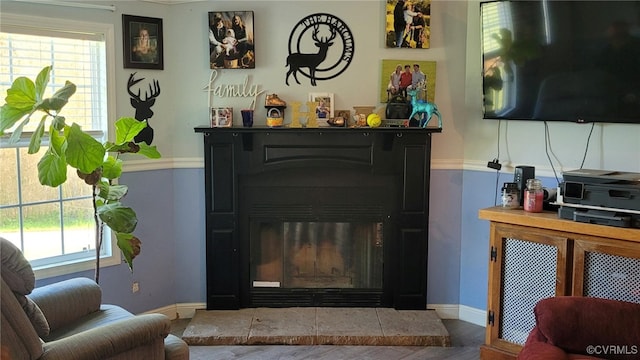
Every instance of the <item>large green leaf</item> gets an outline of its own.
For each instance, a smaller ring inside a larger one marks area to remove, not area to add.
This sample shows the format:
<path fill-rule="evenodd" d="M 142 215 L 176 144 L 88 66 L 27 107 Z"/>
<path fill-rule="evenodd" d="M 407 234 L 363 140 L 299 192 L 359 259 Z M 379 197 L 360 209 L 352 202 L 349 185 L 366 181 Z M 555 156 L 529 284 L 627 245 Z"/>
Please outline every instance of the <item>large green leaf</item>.
<path fill-rule="evenodd" d="M 52 123 L 53 128 L 56 130 L 62 130 L 66 126 L 65 117 L 61 116 L 54 116 Z"/>
<path fill-rule="evenodd" d="M 27 117 L 15 128 L 10 137 L 9 141 L 12 145 L 13 144 L 17 143 L 20 139 L 23 131 L 24 126 L 29 123 L 29 118 Z"/>
<path fill-rule="evenodd" d="M 138 152 L 137 153 L 141 155 L 148 157 L 146 158 L 156 159 L 161 158 L 161 154 L 158 151 L 155 145 L 154 146 L 150 146 L 143 142 L 139 144 L 138 144 L 140 148 Z"/>
<path fill-rule="evenodd" d="M 38 163 L 38 177 L 41 184 L 47 186 L 56 187 L 64 183 L 67 178 L 67 164 L 64 158 L 57 155 L 49 150 L 45 154 Z"/>
<path fill-rule="evenodd" d="M 51 125 L 49 133 L 50 141 L 49 147 L 51 151 L 54 151 L 58 156 L 65 157 L 66 150 L 68 146 L 66 137 L 59 132 L 54 129 L 53 125 Z"/>
<path fill-rule="evenodd" d="M 108 156 L 104 162 L 102 166 L 103 167 L 102 172 L 102 176 L 110 180 L 119 178 L 122 173 L 122 160 L 116 158 L 112 156 Z"/>
<path fill-rule="evenodd" d="M 5 98 L 6 104 L 16 109 L 31 110 L 36 103 L 35 86 L 32 80 L 26 77 L 20 77 L 13 81 L 11 88 L 7 89 L 7 97 Z"/>
<path fill-rule="evenodd" d="M 142 121 L 142 122 L 130 117 L 123 117 L 115 122 L 116 132 L 116 138 L 115 143 L 119 145 L 133 141 L 134 139 L 147 125 L 146 121 Z"/>
<path fill-rule="evenodd" d="M 42 138 L 44 134 L 44 130 L 47 118 L 45 114 L 41 119 L 37 127 L 31 137 L 28 149 L 28 154 L 37 154 L 40 149 Z"/>
<path fill-rule="evenodd" d="M 8 104 L 4 104 L 0 109 L 0 136 L 4 135 L 4 131 L 14 126 L 15 123 L 30 112 L 30 109 L 21 109 L 12 107 Z"/>
<path fill-rule="evenodd" d="M 133 259 L 140 253 L 141 249 L 141 243 L 139 239 L 133 235 L 128 233 L 116 233 L 117 244 L 121 251 L 131 271 L 133 271 Z"/>
<path fill-rule="evenodd" d="M 130 233 L 134 231 L 137 224 L 137 217 L 135 211 L 129 207 L 124 206 L 118 202 L 109 203 L 98 208 L 98 214 L 101 220 L 115 232 Z"/>
<path fill-rule="evenodd" d="M 126 195 L 128 191 L 128 187 L 125 185 L 110 185 L 106 187 L 100 187 L 100 192 L 99 196 L 108 201 L 118 201 Z"/>
<path fill-rule="evenodd" d="M 50 78 L 50 73 L 53 66 L 48 66 L 43 68 L 37 76 L 35 84 L 35 97 L 38 102 L 42 100 L 44 95 L 45 90 Z"/>
<path fill-rule="evenodd" d="M 65 85 L 54 93 L 53 97 L 44 99 L 38 104 L 37 109 L 44 110 L 51 110 L 60 111 L 67 103 L 69 98 L 75 93 L 76 89 L 76 85 L 68 81 L 66 81 Z"/>
<path fill-rule="evenodd" d="M 71 127 L 65 128 L 65 136 L 67 139 L 68 146 L 66 150 L 66 156 L 68 164 L 86 174 L 90 174 L 103 163 L 105 152 L 103 145 L 91 136 L 81 130 L 80 126 L 74 123 Z"/>
<path fill-rule="evenodd" d="M 130 146 L 131 143 L 120 144 L 118 145 L 111 142 L 105 142 L 104 146 L 107 152 L 108 152 L 128 153 L 132 152 L 132 148 Z"/>

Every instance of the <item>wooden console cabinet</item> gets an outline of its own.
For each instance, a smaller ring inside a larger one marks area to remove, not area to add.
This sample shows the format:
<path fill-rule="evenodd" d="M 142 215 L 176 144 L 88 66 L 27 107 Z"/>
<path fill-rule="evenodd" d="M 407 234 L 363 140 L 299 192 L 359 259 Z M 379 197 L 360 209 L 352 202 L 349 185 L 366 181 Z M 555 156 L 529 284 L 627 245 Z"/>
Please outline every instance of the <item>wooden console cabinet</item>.
<path fill-rule="evenodd" d="M 479 218 L 490 221 L 490 236 L 487 323 L 485 344 L 481 348 L 481 359 L 494 360 L 515 359 L 535 323 L 533 308 L 538 301 L 546 297 L 569 295 L 608 298 L 640 303 L 640 229 L 622 228 L 576 222 L 559 218 L 555 212 L 529 213 L 523 211 L 495 207 L 479 210 Z"/>

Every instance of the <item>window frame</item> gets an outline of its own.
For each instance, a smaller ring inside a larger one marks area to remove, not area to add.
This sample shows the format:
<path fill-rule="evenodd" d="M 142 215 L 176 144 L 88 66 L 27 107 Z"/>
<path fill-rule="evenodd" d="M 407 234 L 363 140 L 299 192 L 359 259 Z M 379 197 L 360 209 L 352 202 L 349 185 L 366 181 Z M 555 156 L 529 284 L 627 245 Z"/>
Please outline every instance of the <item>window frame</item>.
<path fill-rule="evenodd" d="M 100 34 L 104 37 L 105 45 L 106 93 L 107 101 L 106 105 L 107 120 L 106 129 L 113 129 L 113 116 L 116 112 L 115 69 L 116 59 L 115 28 L 114 24 L 71 20 L 65 19 L 23 15 L 0 12 L 0 32 L 14 32 L 18 28 L 20 33 L 29 34 L 40 34 L 49 31 L 54 31 L 58 34 L 67 33 L 73 38 L 81 38 L 83 34 Z M 83 260 L 73 261 L 61 261 L 57 263 L 33 268 L 37 279 L 41 279 L 95 269 L 95 252 L 91 252 L 92 256 Z M 100 268 L 121 264 L 123 261 L 115 237 L 110 235 L 110 231 L 105 231 L 105 236 L 110 236 L 111 252 L 107 251 L 107 255 L 101 257 Z M 110 140 L 114 136 L 111 131 L 107 131 L 107 136 Z M 31 136 L 28 132 L 22 136 Z"/>

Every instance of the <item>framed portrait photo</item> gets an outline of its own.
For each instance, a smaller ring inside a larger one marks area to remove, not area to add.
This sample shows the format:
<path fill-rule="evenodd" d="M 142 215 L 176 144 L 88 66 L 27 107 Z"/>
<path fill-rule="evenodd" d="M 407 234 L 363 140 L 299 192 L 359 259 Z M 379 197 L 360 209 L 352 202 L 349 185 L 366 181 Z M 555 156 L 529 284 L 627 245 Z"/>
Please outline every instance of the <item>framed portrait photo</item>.
<path fill-rule="evenodd" d="M 229 107 L 219 107 L 217 108 L 211 108 L 211 127 L 232 127 L 233 123 L 233 108 Z"/>
<path fill-rule="evenodd" d="M 404 97 L 407 101 L 411 99 L 407 90 L 411 88 L 418 88 L 418 99 L 433 102 L 435 98 L 436 70 L 436 61 L 423 61 L 404 59 L 397 60 L 383 59 L 381 69 L 381 86 L 379 92 L 380 102 L 388 103 L 397 96 Z M 401 75 L 396 74 L 408 71 L 410 72 L 411 84 L 409 87 L 403 88 L 400 82 L 396 83 L 396 79 L 401 79 Z"/>
<path fill-rule="evenodd" d="M 386 36 L 385 43 L 387 48 L 397 48 L 426 49 L 430 48 L 430 37 L 431 33 L 430 24 L 430 20 L 431 0 L 387 0 L 386 5 L 386 14 L 385 18 L 386 26 Z"/>
<path fill-rule="evenodd" d="M 329 119 L 334 117 L 334 93 L 309 93 L 309 97 L 308 101 L 316 102 L 317 104 L 315 111 L 316 111 L 316 117 L 319 119 Z"/>
<path fill-rule="evenodd" d="M 208 33 L 209 60 L 211 69 L 251 69 L 255 68 L 254 20 L 253 11 L 213 11 L 208 13 L 208 20 L 209 24 Z"/>
<path fill-rule="evenodd" d="M 123 26 L 123 46 L 124 68 L 145 69 L 152 69 L 163 70 L 163 40 L 162 19 L 122 14 Z"/>

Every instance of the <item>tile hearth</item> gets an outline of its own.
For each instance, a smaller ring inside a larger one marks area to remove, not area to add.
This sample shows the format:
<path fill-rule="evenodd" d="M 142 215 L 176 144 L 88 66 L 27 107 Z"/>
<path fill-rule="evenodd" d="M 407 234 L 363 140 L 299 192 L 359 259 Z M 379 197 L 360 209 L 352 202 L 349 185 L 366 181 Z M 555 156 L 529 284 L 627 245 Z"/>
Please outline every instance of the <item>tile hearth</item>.
<path fill-rule="evenodd" d="M 390 308 L 338 308 L 316 307 L 295 307 L 293 308 L 251 308 L 236 310 L 198 310 L 184 331 L 182 338 L 190 345 L 254 345 L 263 344 L 296 345 L 334 345 L 437 346 L 446 347 L 451 345 L 450 335 L 434 310 L 397 310 Z"/>

